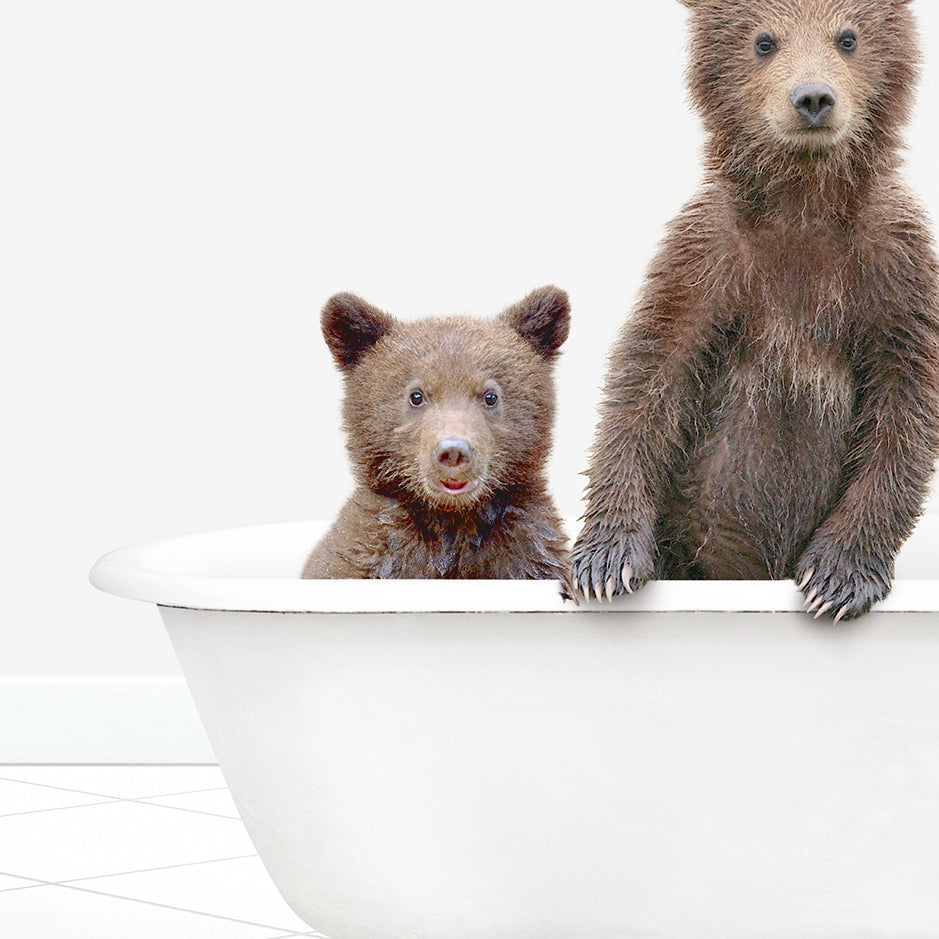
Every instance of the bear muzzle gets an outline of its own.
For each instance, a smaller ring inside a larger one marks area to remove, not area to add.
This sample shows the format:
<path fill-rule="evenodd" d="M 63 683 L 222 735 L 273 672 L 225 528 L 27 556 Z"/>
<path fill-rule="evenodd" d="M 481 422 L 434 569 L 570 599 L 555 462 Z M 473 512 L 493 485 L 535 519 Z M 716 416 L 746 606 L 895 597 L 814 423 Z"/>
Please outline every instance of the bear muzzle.
<path fill-rule="evenodd" d="M 451 495 L 467 494 L 475 490 L 479 484 L 478 478 L 467 478 L 467 474 L 471 471 L 474 455 L 474 448 L 468 440 L 453 436 L 449 436 L 439 441 L 434 451 L 434 456 L 437 466 L 437 476 L 432 483 L 433 488 Z"/>

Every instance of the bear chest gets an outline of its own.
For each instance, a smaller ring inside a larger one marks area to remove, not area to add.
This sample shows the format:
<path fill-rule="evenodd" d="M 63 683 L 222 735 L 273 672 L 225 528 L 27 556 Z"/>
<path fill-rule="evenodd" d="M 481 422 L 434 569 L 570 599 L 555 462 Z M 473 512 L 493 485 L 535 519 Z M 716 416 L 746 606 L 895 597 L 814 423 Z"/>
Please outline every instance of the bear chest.
<path fill-rule="evenodd" d="M 501 516 L 492 518 L 487 506 L 476 515 L 452 518 L 432 511 L 413 511 L 392 500 L 388 506 L 374 517 L 376 528 L 369 540 L 376 546 L 372 576 L 380 578 L 466 578 L 494 576 L 492 572 L 506 566 L 505 551 L 507 531 L 510 527 Z"/>
<path fill-rule="evenodd" d="M 737 400 L 738 405 L 779 415 L 786 414 L 796 420 L 841 427 L 846 424 L 854 407 L 856 388 L 845 339 L 839 330 L 831 329 L 824 311 L 817 310 L 818 320 L 812 321 L 804 309 L 792 310 L 775 308 L 759 311 L 744 320 L 737 343 L 730 356 L 725 392 Z"/>
<path fill-rule="evenodd" d="M 743 273 L 736 282 L 739 289 L 728 301 L 735 326 L 724 359 L 730 394 L 737 393 L 750 405 L 781 406 L 797 418 L 844 424 L 853 409 L 856 389 L 851 360 L 853 304 L 858 275 L 856 259 L 843 229 L 822 223 L 798 227 L 770 225 L 744 239 L 735 266 Z"/>

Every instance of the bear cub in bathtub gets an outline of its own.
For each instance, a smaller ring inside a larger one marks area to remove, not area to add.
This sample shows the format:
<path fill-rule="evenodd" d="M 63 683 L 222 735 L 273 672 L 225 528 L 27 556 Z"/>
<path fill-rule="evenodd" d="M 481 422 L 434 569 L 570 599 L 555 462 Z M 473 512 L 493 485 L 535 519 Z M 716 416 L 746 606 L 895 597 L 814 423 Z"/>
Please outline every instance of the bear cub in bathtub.
<path fill-rule="evenodd" d="M 613 347 L 590 468 L 585 525 L 572 551 L 574 578 L 584 594 L 611 596 L 636 590 L 652 578 L 794 578 L 810 611 L 837 619 L 860 616 L 890 590 L 895 556 L 923 508 L 939 446 L 939 270 L 925 213 L 898 173 L 903 126 L 910 109 L 919 55 L 909 0 L 681 0 L 691 11 L 689 86 L 708 133 L 704 184 L 670 226 L 632 316 Z"/>
<path fill-rule="evenodd" d="M 432 318 L 404 323 L 347 292 L 331 297 L 321 313 L 322 332 L 344 380 L 343 422 L 357 486 L 326 535 L 312 551 L 302 571 L 303 578 L 442 578 L 557 579 L 568 583 L 569 559 L 562 527 L 547 488 L 545 464 L 550 450 L 554 411 L 553 363 L 569 331 L 570 310 L 567 293 L 550 286 L 536 290 L 491 320 L 462 317 Z"/>

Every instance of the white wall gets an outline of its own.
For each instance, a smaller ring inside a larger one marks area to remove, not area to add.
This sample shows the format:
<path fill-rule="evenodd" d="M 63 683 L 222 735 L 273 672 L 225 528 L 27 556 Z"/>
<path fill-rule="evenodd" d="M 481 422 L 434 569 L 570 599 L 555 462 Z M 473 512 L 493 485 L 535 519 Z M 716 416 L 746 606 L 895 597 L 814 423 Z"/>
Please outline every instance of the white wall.
<path fill-rule="evenodd" d="M 455 312 L 492 314 L 536 285 L 554 281 L 571 292 L 574 326 L 560 369 L 560 410 L 551 480 L 563 512 L 576 515 L 606 349 L 633 296 L 661 229 L 696 185 L 700 135 L 682 88 L 684 10 L 677 2 L 376 2 L 164 0 L 158 3 L 36 1 L 9 8 L 0 40 L 4 178 L 2 208 L 4 453 L 3 561 L 6 602 L 1 676 L 170 676 L 178 671 L 154 608 L 96 593 L 85 580 L 94 558 L 114 546 L 180 531 L 333 514 L 350 487 L 338 419 L 339 382 L 316 327 L 317 312 L 330 293 L 349 288 L 403 317 Z M 910 175 L 935 216 L 939 214 L 939 56 L 930 55 L 911 140 Z M 917 3 L 925 37 L 939 33 L 939 6 Z"/>

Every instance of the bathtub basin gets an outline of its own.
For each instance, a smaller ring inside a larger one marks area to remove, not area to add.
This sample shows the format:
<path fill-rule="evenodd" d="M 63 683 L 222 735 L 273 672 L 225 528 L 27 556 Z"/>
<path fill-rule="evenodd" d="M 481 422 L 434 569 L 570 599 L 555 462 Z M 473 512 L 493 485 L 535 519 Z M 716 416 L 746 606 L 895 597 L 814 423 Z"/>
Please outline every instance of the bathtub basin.
<path fill-rule="evenodd" d="M 101 590 L 158 604 L 216 755 L 256 848 L 287 902 L 312 927 L 333 939 L 786 939 L 836 937 L 932 939 L 939 935 L 939 517 L 926 516 L 902 552 L 892 595 L 855 623 L 812 622 L 791 583 L 656 583 L 631 598 L 576 608 L 548 582 L 299 581 L 304 556 L 325 526 L 314 523 L 270 525 L 173 538 L 112 552 L 96 564 L 90 578 Z"/>

